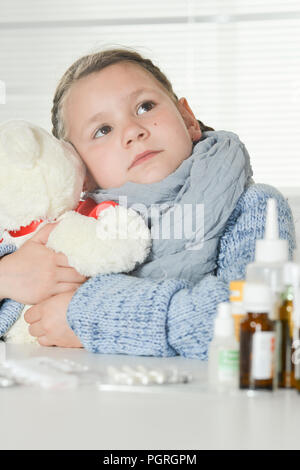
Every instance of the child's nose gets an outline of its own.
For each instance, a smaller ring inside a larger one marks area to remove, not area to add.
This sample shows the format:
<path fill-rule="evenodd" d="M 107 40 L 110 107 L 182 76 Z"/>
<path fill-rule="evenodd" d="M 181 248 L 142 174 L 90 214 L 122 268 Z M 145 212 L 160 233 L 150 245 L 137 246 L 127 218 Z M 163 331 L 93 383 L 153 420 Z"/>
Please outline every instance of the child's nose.
<path fill-rule="evenodd" d="M 135 123 L 131 123 L 124 131 L 123 138 L 123 144 L 126 146 L 130 145 L 133 142 L 139 140 L 143 140 L 147 138 L 149 134 L 148 130 L 140 125 Z"/>

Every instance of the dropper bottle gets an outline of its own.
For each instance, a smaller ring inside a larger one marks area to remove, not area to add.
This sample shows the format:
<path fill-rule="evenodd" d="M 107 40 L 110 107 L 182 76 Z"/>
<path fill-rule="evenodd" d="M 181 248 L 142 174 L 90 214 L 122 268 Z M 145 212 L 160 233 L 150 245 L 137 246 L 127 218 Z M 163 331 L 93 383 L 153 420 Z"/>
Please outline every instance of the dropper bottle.
<path fill-rule="evenodd" d="M 260 240 L 256 240 L 255 261 L 247 266 L 246 273 L 246 281 L 253 282 L 262 282 L 268 284 L 272 291 L 274 296 L 274 307 L 271 316 L 272 320 L 278 320 L 278 311 L 280 304 L 280 296 L 283 289 L 283 266 L 288 260 L 288 241 L 279 238 L 279 232 L 276 199 L 270 198 L 267 202 L 266 222 L 264 238 Z"/>
<path fill-rule="evenodd" d="M 223 302 L 218 304 L 214 327 L 214 336 L 209 348 L 209 362 L 208 366 L 210 388 L 215 391 L 219 392 L 232 390 L 237 388 L 238 384 L 239 370 L 239 346 L 236 340 L 234 330 L 234 322 L 232 315 L 231 306 L 229 302 Z"/>

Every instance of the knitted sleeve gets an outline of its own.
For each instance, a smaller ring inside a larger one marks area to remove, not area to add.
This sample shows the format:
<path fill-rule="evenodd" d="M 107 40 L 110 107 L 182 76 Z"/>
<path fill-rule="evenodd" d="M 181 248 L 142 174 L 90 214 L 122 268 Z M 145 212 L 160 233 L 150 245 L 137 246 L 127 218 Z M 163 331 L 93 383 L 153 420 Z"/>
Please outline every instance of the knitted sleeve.
<path fill-rule="evenodd" d="M 254 260 L 256 240 L 264 237 L 264 233 L 266 217 L 266 207 L 268 198 L 275 198 L 277 202 L 279 234 L 280 238 L 289 240 L 289 257 L 291 261 L 296 245 L 295 229 L 292 212 L 286 200 L 279 191 L 273 187 L 262 184 L 256 184 L 251 186 L 240 199 L 227 224 L 223 235 L 220 240 L 219 249 L 217 277 L 228 283 L 234 279 L 245 279 L 245 274 L 246 266 Z"/>
<path fill-rule="evenodd" d="M 15 246 L 13 245 L 7 245 L 3 243 L 0 243 L 0 258 L 15 251 Z"/>
<path fill-rule="evenodd" d="M 215 275 L 210 275 L 194 286 L 182 280 L 164 280 L 159 282 L 148 279 L 142 279 L 122 274 L 97 276 L 89 280 L 76 291 L 69 305 L 67 316 L 69 324 L 86 349 L 94 353 L 160 356 L 169 356 L 178 355 L 206 360 L 208 356 L 208 347 L 213 335 L 213 327 L 217 303 L 228 300 L 229 294 L 228 284 L 230 280 L 244 278 L 246 265 L 254 259 L 255 240 L 263 236 L 266 204 L 268 197 L 274 197 L 278 200 L 280 236 L 289 240 L 290 256 L 295 246 L 293 219 L 287 202 L 275 189 L 264 185 L 253 185 L 243 194 L 229 220 L 219 246 L 218 266 Z"/>
<path fill-rule="evenodd" d="M 19 318 L 23 305 L 10 299 L 5 299 L 0 302 L 0 339 L 15 322 Z M 6 245 L 0 243 L 0 263 L 2 257 L 15 251 L 15 245 Z"/>

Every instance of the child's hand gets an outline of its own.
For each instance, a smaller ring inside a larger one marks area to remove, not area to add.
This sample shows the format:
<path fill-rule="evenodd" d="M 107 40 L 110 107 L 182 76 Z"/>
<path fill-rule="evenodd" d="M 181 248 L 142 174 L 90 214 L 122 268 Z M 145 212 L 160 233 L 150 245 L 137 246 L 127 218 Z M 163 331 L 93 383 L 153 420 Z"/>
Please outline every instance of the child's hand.
<path fill-rule="evenodd" d="M 47 224 L 29 240 L 22 245 L 17 251 L 0 259 L 0 298 L 9 298 L 24 304 L 37 304 L 54 295 L 60 294 L 77 288 L 87 279 L 78 273 L 75 269 L 70 267 L 66 256 L 61 253 L 57 253 L 45 246 L 47 242 L 50 232 L 54 229 L 57 224 Z"/>
<path fill-rule="evenodd" d="M 43 346 L 55 346 L 73 348 L 79 348 L 83 347 L 78 338 L 68 325 L 66 317 L 68 306 L 74 294 L 74 291 L 54 296 L 37 305 L 33 306 L 27 310 L 24 317 L 26 322 L 30 324 L 29 331 L 32 336 L 37 337 L 39 344 Z"/>

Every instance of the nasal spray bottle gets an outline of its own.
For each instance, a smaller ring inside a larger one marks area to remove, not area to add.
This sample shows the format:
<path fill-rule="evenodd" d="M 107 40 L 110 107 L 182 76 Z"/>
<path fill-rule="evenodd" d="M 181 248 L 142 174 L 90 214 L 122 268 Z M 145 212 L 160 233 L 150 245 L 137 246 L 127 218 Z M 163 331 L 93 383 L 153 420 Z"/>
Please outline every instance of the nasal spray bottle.
<path fill-rule="evenodd" d="M 235 338 L 234 323 L 232 316 L 231 306 L 229 302 L 223 302 L 218 305 L 214 328 L 214 336 L 210 346 L 209 355 L 209 382 L 211 390 L 220 391 L 228 391 L 236 389 L 238 385 L 239 365 L 239 345 Z"/>
<path fill-rule="evenodd" d="M 284 290 L 284 267 L 288 260 L 288 241 L 279 238 L 278 216 L 277 212 L 276 199 L 270 198 L 267 203 L 266 223 L 264 239 L 256 241 L 255 261 L 247 266 L 246 273 L 246 281 L 253 282 L 259 282 L 267 284 L 271 289 L 273 295 L 272 308 L 270 314 L 270 320 L 274 321 L 275 326 L 276 338 L 275 345 L 276 349 L 275 354 L 275 364 L 276 368 L 275 379 L 275 387 L 290 387 L 290 374 L 286 375 L 285 372 L 286 362 L 282 360 L 286 355 L 284 348 L 291 346 L 283 339 L 286 335 L 285 318 L 279 316 L 284 313 L 281 309 L 282 305 L 282 293 Z"/>
<path fill-rule="evenodd" d="M 272 198 L 267 200 L 267 206 L 265 230 L 264 238 L 256 241 L 255 261 L 247 266 L 246 273 L 246 281 L 253 282 L 261 282 L 269 285 L 274 295 L 275 305 L 272 314 L 272 320 L 278 319 L 278 310 L 280 303 L 280 297 L 283 287 L 283 271 L 284 265 L 288 260 L 288 241 L 286 240 L 279 239 L 278 217 L 277 212 L 276 200 Z"/>

